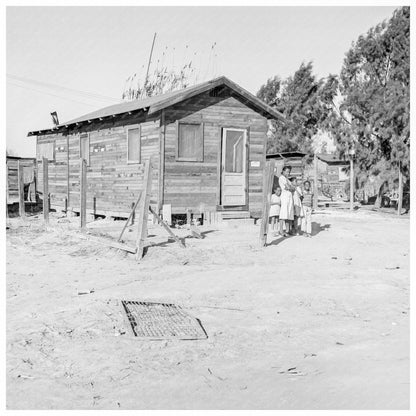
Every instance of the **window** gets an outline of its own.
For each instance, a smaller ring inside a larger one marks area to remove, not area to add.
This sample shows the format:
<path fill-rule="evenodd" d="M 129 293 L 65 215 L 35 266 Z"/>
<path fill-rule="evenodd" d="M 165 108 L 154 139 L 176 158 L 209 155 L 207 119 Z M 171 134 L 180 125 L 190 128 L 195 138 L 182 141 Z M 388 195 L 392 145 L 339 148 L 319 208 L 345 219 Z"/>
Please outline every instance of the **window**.
<path fill-rule="evenodd" d="M 141 163 L 141 142 L 140 137 L 141 135 L 140 126 L 135 127 L 131 127 L 127 129 L 127 163 Z"/>
<path fill-rule="evenodd" d="M 38 141 L 37 146 L 37 160 L 42 160 L 43 157 L 47 158 L 49 162 L 50 161 L 54 161 L 55 159 L 55 146 L 54 142 L 43 142 L 43 143 Z"/>
<path fill-rule="evenodd" d="M 80 158 L 85 159 L 88 167 L 90 164 L 90 151 L 89 147 L 90 143 L 89 134 L 87 133 L 83 133 L 79 135 L 80 145 Z"/>
<path fill-rule="evenodd" d="M 177 144 L 177 161 L 192 161 L 203 162 L 203 123 L 195 124 L 197 123 L 181 123 L 177 122 L 177 135 L 178 139 Z"/>

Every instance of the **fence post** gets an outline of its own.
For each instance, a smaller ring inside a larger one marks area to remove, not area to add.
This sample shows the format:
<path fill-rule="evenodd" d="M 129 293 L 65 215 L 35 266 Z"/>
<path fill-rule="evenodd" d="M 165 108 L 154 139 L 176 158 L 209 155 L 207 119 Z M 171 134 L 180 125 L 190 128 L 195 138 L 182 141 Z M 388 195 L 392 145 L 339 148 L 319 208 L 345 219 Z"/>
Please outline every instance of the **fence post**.
<path fill-rule="evenodd" d="M 43 179 L 43 214 L 45 223 L 49 223 L 49 198 L 48 177 L 48 158 L 42 157 Z"/>
<path fill-rule="evenodd" d="M 267 236 L 269 221 L 270 206 L 270 202 L 272 191 L 274 175 L 275 160 L 268 160 L 265 167 L 263 181 L 263 193 L 262 216 L 262 221 L 260 227 L 260 246 L 262 247 L 266 246 L 267 240 Z"/>
<path fill-rule="evenodd" d="M 23 167 L 20 160 L 18 160 L 18 170 L 17 174 L 18 178 L 18 186 L 19 206 L 19 213 L 20 217 L 24 218 L 25 216 L 25 211 L 24 190 L 24 174 Z"/>
<path fill-rule="evenodd" d="M 82 230 L 84 230 L 86 226 L 86 206 L 87 190 L 87 186 L 86 177 L 87 169 L 86 160 L 81 158 L 80 163 L 80 225 Z"/>
<path fill-rule="evenodd" d="M 144 172 L 143 189 L 139 205 L 138 218 L 138 231 L 136 243 L 136 260 L 140 261 L 143 256 L 144 246 L 145 241 L 147 236 L 147 226 L 149 207 L 151 194 L 152 182 L 151 162 L 149 159 L 145 161 Z"/>

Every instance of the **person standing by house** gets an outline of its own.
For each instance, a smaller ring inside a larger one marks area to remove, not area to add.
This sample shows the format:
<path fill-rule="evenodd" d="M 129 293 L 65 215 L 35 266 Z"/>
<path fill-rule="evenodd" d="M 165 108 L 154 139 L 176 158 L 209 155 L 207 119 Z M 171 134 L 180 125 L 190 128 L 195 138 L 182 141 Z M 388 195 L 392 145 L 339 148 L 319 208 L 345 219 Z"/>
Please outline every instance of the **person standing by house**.
<path fill-rule="evenodd" d="M 301 229 L 306 237 L 311 237 L 312 227 L 311 219 L 314 195 L 312 191 L 310 182 L 305 180 L 304 184 L 303 195 L 303 202 L 302 200 L 304 211 L 304 216 L 301 222 Z"/>
<path fill-rule="evenodd" d="M 279 227 L 280 230 L 279 218 L 281 205 L 281 188 L 277 187 L 271 197 L 271 203 L 269 217 L 271 218 L 271 222 L 272 230 L 276 230 Z"/>
<path fill-rule="evenodd" d="M 281 189 L 281 206 L 279 218 L 280 222 L 280 230 L 283 236 L 287 237 L 290 230 L 290 224 L 294 219 L 294 212 L 293 193 L 294 189 L 289 180 L 289 176 L 291 171 L 291 166 L 285 166 L 282 171 L 281 175 L 279 178 L 279 185 Z M 285 226 L 285 232 L 283 232 L 283 226 Z"/>

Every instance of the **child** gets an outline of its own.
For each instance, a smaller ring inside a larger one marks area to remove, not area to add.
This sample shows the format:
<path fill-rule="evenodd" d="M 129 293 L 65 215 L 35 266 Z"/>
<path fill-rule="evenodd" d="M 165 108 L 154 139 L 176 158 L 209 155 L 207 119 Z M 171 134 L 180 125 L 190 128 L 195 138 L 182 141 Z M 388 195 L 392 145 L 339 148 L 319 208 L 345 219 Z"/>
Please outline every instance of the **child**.
<path fill-rule="evenodd" d="M 302 218 L 301 229 L 306 237 L 311 237 L 312 226 L 311 225 L 311 219 L 313 203 L 313 197 L 314 197 L 309 180 L 304 182 L 303 201 L 304 213 L 304 217 Z"/>
<path fill-rule="evenodd" d="M 302 191 L 298 185 L 297 180 L 294 176 L 291 180 L 292 185 L 294 188 L 293 194 L 294 210 L 293 233 L 294 234 L 299 236 L 299 232 L 298 228 L 299 224 L 299 219 L 303 218 L 304 216 L 304 212 L 302 202 Z"/>
<path fill-rule="evenodd" d="M 277 187 L 271 197 L 271 201 L 269 217 L 271 218 L 271 222 L 272 230 L 276 230 L 279 223 L 279 218 L 281 206 L 281 188 Z"/>

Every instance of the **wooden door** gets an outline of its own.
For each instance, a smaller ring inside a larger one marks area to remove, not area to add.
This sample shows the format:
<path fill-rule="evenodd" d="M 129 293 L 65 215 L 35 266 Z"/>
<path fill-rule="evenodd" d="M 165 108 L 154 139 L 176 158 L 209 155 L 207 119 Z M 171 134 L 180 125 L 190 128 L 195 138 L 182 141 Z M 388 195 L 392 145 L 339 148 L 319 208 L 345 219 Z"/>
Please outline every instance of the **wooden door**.
<path fill-rule="evenodd" d="M 222 174 L 221 199 L 221 206 L 244 206 L 246 203 L 246 180 L 247 158 L 246 142 L 247 140 L 247 133 L 246 129 L 228 128 L 224 128 L 222 140 L 222 163 L 221 170 Z"/>

